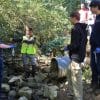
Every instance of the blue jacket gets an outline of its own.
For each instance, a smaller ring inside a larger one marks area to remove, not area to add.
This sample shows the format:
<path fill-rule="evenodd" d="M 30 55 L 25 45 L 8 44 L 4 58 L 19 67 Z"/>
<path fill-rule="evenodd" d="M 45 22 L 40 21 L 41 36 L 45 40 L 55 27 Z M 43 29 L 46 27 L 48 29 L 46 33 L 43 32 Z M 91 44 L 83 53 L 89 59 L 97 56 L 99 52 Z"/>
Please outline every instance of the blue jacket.
<path fill-rule="evenodd" d="M 100 47 L 100 15 L 97 15 L 96 18 L 95 23 L 93 27 L 93 28 L 90 39 L 90 44 L 91 46 L 94 50 L 98 47 Z"/>

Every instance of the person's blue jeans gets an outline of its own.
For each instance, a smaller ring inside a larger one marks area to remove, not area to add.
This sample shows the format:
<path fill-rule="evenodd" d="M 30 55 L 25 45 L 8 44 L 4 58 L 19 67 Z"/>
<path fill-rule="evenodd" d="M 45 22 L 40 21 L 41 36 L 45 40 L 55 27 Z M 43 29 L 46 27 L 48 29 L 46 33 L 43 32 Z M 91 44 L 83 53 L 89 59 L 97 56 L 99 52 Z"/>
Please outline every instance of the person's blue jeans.
<path fill-rule="evenodd" d="M 36 63 L 35 56 L 32 54 L 22 54 L 23 64 L 24 65 L 28 65 L 28 59 L 31 63 L 31 65 L 36 65 Z"/>
<path fill-rule="evenodd" d="M 1 87 L 3 76 L 3 59 L 4 58 L 0 57 L 0 95 L 1 93 Z"/>
<path fill-rule="evenodd" d="M 35 72 L 35 67 L 36 67 L 36 59 L 35 56 L 33 54 L 22 54 L 22 59 L 23 59 L 23 66 L 24 66 L 25 74 L 26 77 L 29 77 L 30 74 L 30 69 L 28 65 L 28 63 L 31 63 L 32 66 L 32 73 L 33 73 L 33 77 Z M 28 61 L 28 60 L 30 60 Z M 29 61 L 31 61 L 29 62 Z"/>
<path fill-rule="evenodd" d="M 100 83 L 100 53 L 98 53 L 94 54 L 94 49 L 92 47 L 91 52 L 91 57 L 90 64 L 92 72 L 92 84 L 98 84 L 98 80 Z"/>

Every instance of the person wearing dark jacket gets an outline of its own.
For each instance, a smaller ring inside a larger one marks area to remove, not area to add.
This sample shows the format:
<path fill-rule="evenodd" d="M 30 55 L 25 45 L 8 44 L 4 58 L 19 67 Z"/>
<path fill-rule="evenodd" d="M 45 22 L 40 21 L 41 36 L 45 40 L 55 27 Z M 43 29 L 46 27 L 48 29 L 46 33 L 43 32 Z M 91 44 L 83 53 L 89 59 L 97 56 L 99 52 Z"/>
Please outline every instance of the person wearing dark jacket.
<path fill-rule="evenodd" d="M 96 14 L 96 17 L 94 25 L 92 31 L 90 38 L 91 52 L 91 59 L 90 64 L 92 72 L 92 78 L 91 85 L 93 89 L 95 89 L 100 88 L 100 1 L 98 0 L 94 0 L 90 3 L 90 7 L 93 14 Z"/>
<path fill-rule="evenodd" d="M 70 95 L 73 95 L 74 98 L 72 99 L 77 100 L 83 100 L 83 91 L 82 78 L 81 63 L 82 62 L 84 61 L 86 49 L 87 37 L 87 33 L 86 29 L 87 25 L 83 23 L 79 23 L 80 18 L 80 14 L 77 12 L 73 12 L 70 16 L 70 20 L 73 25 L 74 25 L 71 31 L 71 42 L 67 47 L 68 52 L 69 50 L 69 56 L 71 60 L 71 63 L 69 67 L 68 74 L 67 73 L 68 77 L 68 80 L 69 90 L 72 90 L 69 92 L 74 93 Z"/>

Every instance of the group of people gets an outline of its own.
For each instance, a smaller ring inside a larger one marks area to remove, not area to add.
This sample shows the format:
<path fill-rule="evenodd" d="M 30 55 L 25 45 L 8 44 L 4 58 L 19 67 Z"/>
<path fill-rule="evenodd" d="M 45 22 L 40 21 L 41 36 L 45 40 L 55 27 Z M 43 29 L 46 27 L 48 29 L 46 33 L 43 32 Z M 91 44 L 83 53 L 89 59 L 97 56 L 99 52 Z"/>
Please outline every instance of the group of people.
<path fill-rule="evenodd" d="M 71 60 L 71 64 L 70 64 L 68 72 L 68 78 L 69 90 L 70 90 L 74 100 L 83 100 L 83 92 L 82 77 L 81 64 L 84 60 L 86 51 L 87 37 L 87 32 L 86 27 L 87 29 L 87 24 L 83 22 L 80 21 L 80 17 L 81 17 L 79 12 L 72 12 L 70 15 L 70 20 L 73 25 L 73 27 L 71 31 L 71 42 L 66 48 L 69 52 L 69 56 Z M 90 38 L 91 52 L 91 60 L 90 64 L 92 72 L 92 76 L 91 85 L 93 89 L 100 89 L 100 1 L 98 0 L 93 0 L 90 4 L 90 9 L 92 13 L 96 15 L 95 21 L 93 26 Z M 32 67 L 32 75 L 34 78 L 36 67 L 36 61 L 35 56 L 37 52 L 36 38 L 34 36 L 32 32 L 32 28 L 30 27 L 26 27 L 25 30 L 25 34 L 22 38 L 21 40 L 22 42 L 21 52 L 22 54 L 23 64 L 25 72 L 25 76 L 26 78 L 30 76 L 30 70 L 28 64 L 27 59 L 30 59 Z M 3 74 L 3 62 L 2 53 L 2 49 L 7 48 L 15 48 L 15 45 L 7 45 L 1 42 L 0 43 L 0 89 L 1 91 L 1 86 Z M 19 40 L 15 40 L 13 41 L 17 41 Z"/>
<path fill-rule="evenodd" d="M 71 60 L 71 63 L 68 69 L 68 74 L 67 72 L 68 78 L 68 84 L 70 92 L 73 98 L 73 100 L 83 100 L 83 92 L 82 77 L 81 64 L 84 60 L 86 51 L 87 37 L 87 23 L 83 22 L 80 21 L 80 17 L 81 17 L 79 12 L 77 10 L 76 12 L 72 12 L 70 15 L 70 20 L 73 25 L 73 27 L 71 31 L 71 40 L 70 44 L 65 47 L 65 49 L 69 51 L 69 56 Z M 93 25 L 92 28 L 90 39 L 89 41 L 90 41 L 91 50 L 90 53 L 91 53 L 90 60 L 91 58 L 90 63 L 92 74 L 91 86 L 93 91 L 100 89 L 100 0 L 92 0 L 89 6 L 92 13 L 96 15 L 96 17 Z"/>

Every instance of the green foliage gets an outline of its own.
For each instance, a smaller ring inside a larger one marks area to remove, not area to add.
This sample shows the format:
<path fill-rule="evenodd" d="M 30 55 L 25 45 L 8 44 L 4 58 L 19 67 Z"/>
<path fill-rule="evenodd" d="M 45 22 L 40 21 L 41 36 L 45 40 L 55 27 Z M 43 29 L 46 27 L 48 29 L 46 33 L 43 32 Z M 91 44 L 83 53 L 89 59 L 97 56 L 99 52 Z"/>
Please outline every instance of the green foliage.
<path fill-rule="evenodd" d="M 68 33 L 71 25 L 68 19 L 68 15 L 69 11 L 71 11 L 72 7 L 73 7 L 77 6 L 77 2 L 75 2 L 79 0 L 70 0 L 72 1 L 66 0 L 0 0 L 0 37 L 4 38 L 2 39 L 6 41 L 7 41 L 11 40 L 9 38 L 14 36 L 15 31 L 17 33 L 18 33 L 19 37 L 23 35 L 24 31 L 24 26 L 27 25 L 31 26 L 33 28 L 33 32 L 36 36 L 39 42 L 39 44 L 40 46 L 44 44 L 48 43 L 48 41 L 51 41 L 57 37 L 61 37 L 64 35 L 64 31 L 66 30 L 66 34 Z M 71 5 L 71 8 L 70 10 L 69 7 L 70 8 Z"/>
<path fill-rule="evenodd" d="M 59 37 L 54 39 L 50 41 L 49 41 L 41 47 L 42 49 L 42 51 L 44 54 L 52 52 L 54 50 L 58 50 L 55 52 L 59 52 L 62 46 L 63 48 L 64 44 L 65 38 L 61 37 Z"/>
<path fill-rule="evenodd" d="M 18 25 L 19 25 L 18 20 L 19 19 L 16 15 L 17 11 L 15 7 L 12 3 L 11 0 L 6 0 L 8 1 L 2 0 L 0 0 L 0 37 L 2 37 L 4 41 L 5 40 L 9 40 L 9 38 L 8 38 L 11 33 L 12 35 L 12 30 L 15 30 Z"/>
<path fill-rule="evenodd" d="M 85 65 L 85 66 L 82 71 L 83 73 L 83 81 L 84 79 L 87 83 L 90 82 L 91 78 L 91 72 L 90 65 Z"/>
<path fill-rule="evenodd" d="M 81 0 L 64 0 L 65 2 L 63 4 L 64 7 L 66 7 L 66 11 L 67 10 L 69 14 L 74 11 L 79 9 L 79 6 L 81 2 L 79 1 Z"/>

